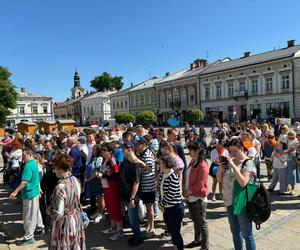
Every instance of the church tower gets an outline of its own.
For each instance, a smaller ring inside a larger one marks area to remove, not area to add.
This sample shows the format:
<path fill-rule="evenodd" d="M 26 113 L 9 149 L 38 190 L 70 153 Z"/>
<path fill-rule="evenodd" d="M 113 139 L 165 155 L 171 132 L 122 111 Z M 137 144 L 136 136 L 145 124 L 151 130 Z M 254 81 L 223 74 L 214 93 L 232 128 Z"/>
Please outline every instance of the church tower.
<path fill-rule="evenodd" d="M 72 89 L 71 88 L 72 95 L 72 99 L 76 99 L 82 97 L 84 94 L 84 90 L 80 85 L 80 77 L 77 71 L 77 69 L 75 70 L 74 79 L 73 77 L 74 81 L 74 85 Z"/>

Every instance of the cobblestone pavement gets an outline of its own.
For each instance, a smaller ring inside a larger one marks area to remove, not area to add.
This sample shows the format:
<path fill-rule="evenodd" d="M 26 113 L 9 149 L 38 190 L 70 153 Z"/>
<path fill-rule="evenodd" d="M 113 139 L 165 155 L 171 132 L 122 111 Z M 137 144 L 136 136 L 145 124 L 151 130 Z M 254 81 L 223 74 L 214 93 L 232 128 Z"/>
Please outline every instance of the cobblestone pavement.
<path fill-rule="evenodd" d="M 272 197 L 272 214 L 269 220 L 261 226 L 261 230 L 254 229 L 257 245 L 257 249 L 273 250 L 294 249 L 300 249 L 300 198 L 297 196 L 280 196 L 273 192 Z M 1 180 L 0 185 L 0 250 L 5 249 L 47 249 L 47 237 L 36 238 L 36 243 L 32 245 L 24 247 L 17 247 L 15 244 L 16 240 L 21 239 L 23 234 L 21 210 L 22 203 L 20 198 L 11 202 L 8 198 L 8 191 L 4 189 L 2 182 L 2 176 L 0 176 Z M 233 249 L 233 245 L 224 205 L 220 200 L 213 202 L 209 199 L 207 214 L 209 228 L 211 249 Z M 103 222 L 98 224 L 91 223 L 86 230 L 86 240 L 88 249 L 130 249 L 126 243 L 127 237 L 116 242 L 110 241 L 108 235 L 102 235 L 100 231 L 104 229 L 108 226 L 107 222 Z M 146 240 L 144 244 L 136 249 L 172 249 L 169 237 L 157 237 L 152 239 Z M 188 211 L 186 208 L 186 214 L 183 222 L 182 233 L 185 243 L 190 243 L 193 239 L 193 225 L 189 217 Z M 164 231 L 164 224 L 160 215 L 156 222 L 156 231 L 159 236 Z M 130 228 L 125 229 L 126 236 L 130 234 Z M 262 175 L 266 173 L 265 168 L 263 163 L 262 170 Z M 299 185 L 296 190 L 300 191 Z M 264 177 L 263 181 L 267 180 Z"/>

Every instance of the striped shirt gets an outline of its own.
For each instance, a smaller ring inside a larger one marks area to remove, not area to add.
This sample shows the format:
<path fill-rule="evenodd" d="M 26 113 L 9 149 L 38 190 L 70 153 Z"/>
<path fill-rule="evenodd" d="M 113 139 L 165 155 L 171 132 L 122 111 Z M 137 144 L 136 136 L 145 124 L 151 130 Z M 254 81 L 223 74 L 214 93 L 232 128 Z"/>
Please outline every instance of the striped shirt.
<path fill-rule="evenodd" d="M 167 208 L 172 207 L 182 202 L 180 190 L 180 186 L 179 182 L 178 177 L 172 168 L 171 172 L 162 174 L 160 177 L 160 182 L 159 199 L 159 203 L 163 206 Z"/>
<path fill-rule="evenodd" d="M 142 154 L 141 153 L 140 160 L 143 161 L 145 163 L 147 167 L 151 167 L 151 171 L 149 171 L 144 167 L 142 167 L 141 180 L 141 184 L 140 182 L 141 188 L 141 192 L 154 192 L 156 189 L 156 175 L 155 160 L 154 156 L 152 152 L 148 147 L 147 150 L 146 148 Z"/>

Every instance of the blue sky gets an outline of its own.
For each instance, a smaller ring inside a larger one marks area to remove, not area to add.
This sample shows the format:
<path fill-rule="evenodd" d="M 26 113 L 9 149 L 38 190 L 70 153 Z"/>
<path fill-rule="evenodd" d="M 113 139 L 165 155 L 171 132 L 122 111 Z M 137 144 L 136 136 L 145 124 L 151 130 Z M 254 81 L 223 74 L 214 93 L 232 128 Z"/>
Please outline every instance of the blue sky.
<path fill-rule="evenodd" d="M 151 75 L 161 76 L 168 72 L 174 72 L 183 68 L 187 68 L 192 61 L 200 57 L 207 58 L 210 62 L 227 57 L 234 58 L 241 57 L 245 51 L 250 51 L 254 54 L 271 50 L 275 47 L 285 48 L 287 40 L 294 39 L 300 44 L 299 17 L 297 12 L 300 8 L 300 1 L 296 0 L 283 1 L 278 0 L 172 0 L 62 0 L 2 0 L 0 20 L 1 24 L 0 37 L 0 65 L 9 68 L 13 75 L 11 79 L 15 85 L 24 87 L 30 92 L 53 96 L 54 100 L 61 101 L 71 96 L 70 90 L 73 84 L 74 69 L 77 68 L 81 78 L 81 85 L 90 91 L 90 80 L 105 71 L 115 75 L 120 75 L 124 77 L 124 83 L 127 87 L 131 82 L 138 83 L 146 79 Z"/>

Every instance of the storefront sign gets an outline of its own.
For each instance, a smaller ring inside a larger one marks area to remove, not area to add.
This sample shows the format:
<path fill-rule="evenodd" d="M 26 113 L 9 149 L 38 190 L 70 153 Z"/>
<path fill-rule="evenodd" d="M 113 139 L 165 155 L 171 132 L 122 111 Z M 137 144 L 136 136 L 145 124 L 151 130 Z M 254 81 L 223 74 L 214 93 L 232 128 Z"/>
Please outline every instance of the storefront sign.
<path fill-rule="evenodd" d="M 275 102 L 273 103 L 279 102 L 290 101 L 292 97 L 291 96 L 288 96 L 284 97 L 276 97 L 272 98 L 258 99 L 251 100 L 250 102 L 257 103 L 271 103 Z"/>

